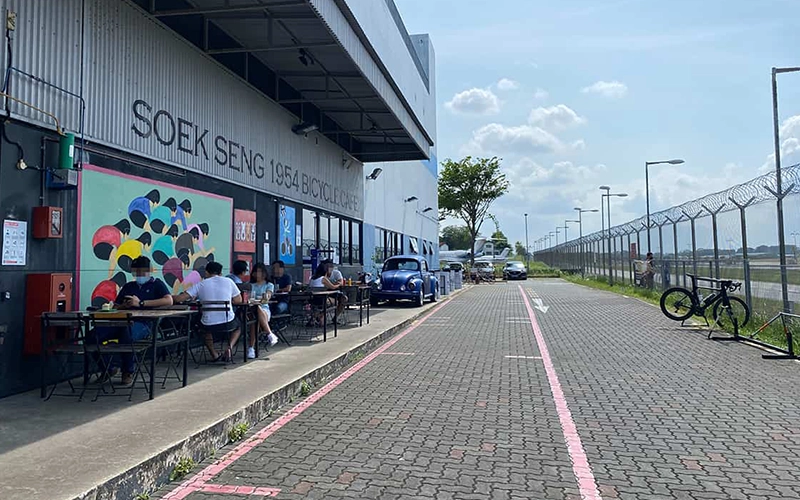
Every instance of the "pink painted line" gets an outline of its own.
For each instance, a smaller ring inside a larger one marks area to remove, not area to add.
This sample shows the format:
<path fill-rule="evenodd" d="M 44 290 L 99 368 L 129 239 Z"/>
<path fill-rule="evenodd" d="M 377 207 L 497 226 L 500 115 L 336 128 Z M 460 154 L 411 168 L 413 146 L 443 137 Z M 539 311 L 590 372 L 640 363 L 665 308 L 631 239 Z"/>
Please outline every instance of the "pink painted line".
<path fill-rule="evenodd" d="M 573 472 L 576 478 L 582 500 L 602 500 L 597 485 L 594 475 L 585 452 L 578 432 L 570 411 L 542 332 L 527 296 L 522 286 L 519 286 L 519 290 L 522 295 L 541 356 L 551 390 L 564 437 L 572 464 Z"/>
<path fill-rule="evenodd" d="M 277 488 L 258 487 L 235 485 L 225 485 L 207 484 L 198 490 L 199 491 L 207 493 L 230 494 L 240 494 L 267 497 L 277 497 L 281 490 Z"/>
<path fill-rule="evenodd" d="M 368 364 L 421 325 L 450 301 L 437 306 L 429 313 L 406 329 L 389 340 L 381 346 L 295 406 L 218 460 L 184 482 L 165 496 L 163 500 L 182 500 L 192 493 L 198 491 L 206 491 L 205 488 L 218 486 L 208 484 L 213 478 L 283 427 Z"/>

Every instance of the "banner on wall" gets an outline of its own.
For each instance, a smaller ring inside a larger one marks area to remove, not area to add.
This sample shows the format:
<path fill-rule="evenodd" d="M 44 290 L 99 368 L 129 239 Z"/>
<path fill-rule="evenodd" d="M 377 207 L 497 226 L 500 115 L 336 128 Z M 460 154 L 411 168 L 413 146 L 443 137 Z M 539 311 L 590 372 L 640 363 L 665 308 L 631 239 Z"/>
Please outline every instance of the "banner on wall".
<path fill-rule="evenodd" d="M 280 255 L 277 257 L 287 265 L 291 266 L 296 264 L 295 255 L 297 250 L 296 241 L 296 227 L 295 223 L 296 219 L 295 210 L 292 206 L 279 205 L 278 251 Z"/>
<path fill-rule="evenodd" d="M 256 223 L 257 217 L 256 212 L 244 210 L 234 209 L 234 252 L 249 253 L 256 253 Z"/>
<path fill-rule="evenodd" d="M 78 243 L 78 290 L 81 307 L 98 306 L 115 300 L 120 289 L 125 283 L 132 280 L 131 262 L 139 256 L 147 256 L 151 261 L 153 276 L 164 281 L 173 294 L 179 293 L 202 280 L 207 262 L 217 261 L 227 267 L 231 261 L 232 200 L 218 195 L 202 192 L 115 172 L 90 165 L 85 165 L 81 177 L 79 196 Z"/>

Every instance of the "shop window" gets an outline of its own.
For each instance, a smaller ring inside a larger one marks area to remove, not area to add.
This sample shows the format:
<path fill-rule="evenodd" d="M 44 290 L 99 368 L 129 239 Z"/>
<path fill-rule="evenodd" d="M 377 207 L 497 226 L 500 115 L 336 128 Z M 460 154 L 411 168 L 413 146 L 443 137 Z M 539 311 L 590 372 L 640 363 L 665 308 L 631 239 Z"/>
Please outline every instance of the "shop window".
<path fill-rule="evenodd" d="M 385 245 L 385 235 L 383 230 L 376 227 L 375 230 L 375 246 L 374 253 L 372 256 L 373 263 L 380 264 L 384 261 Z"/>
<path fill-rule="evenodd" d="M 319 220 L 319 250 L 326 250 L 330 249 L 330 243 L 329 239 L 330 235 L 329 224 L 329 217 L 320 215 Z M 328 258 L 327 254 L 323 254 L 322 260 Z"/>
<path fill-rule="evenodd" d="M 351 257 L 353 265 L 363 264 L 361 252 L 361 225 L 356 222 L 352 222 L 351 227 Z"/>
<path fill-rule="evenodd" d="M 303 210 L 303 217 L 302 236 L 303 248 L 302 250 L 304 258 L 310 258 L 310 249 L 315 247 L 317 242 L 317 216 L 315 212 L 307 210 Z"/>
<path fill-rule="evenodd" d="M 341 232 L 340 227 L 340 220 L 335 217 L 331 217 L 329 220 L 330 244 L 329 242 L 330 247 L 333 252 L 329 258 L 333 259 L 336 264 L 342 264 L 342 250 L 340 245 L 341 241 L 340 236 Z"/>

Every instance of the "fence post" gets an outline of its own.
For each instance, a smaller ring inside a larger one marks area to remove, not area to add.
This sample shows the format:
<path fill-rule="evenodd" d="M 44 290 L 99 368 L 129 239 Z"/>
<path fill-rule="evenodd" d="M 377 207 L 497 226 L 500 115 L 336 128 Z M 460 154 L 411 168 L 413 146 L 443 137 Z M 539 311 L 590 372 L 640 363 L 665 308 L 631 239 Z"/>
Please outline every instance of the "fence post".
<path fill-rule="evenodd" d="M 697 258 L 696 235 L 696 229 L 695 222 L 698 217 L 703 213 L 699 211 L 694 217 L 690 216 L 685 212 L 682 213 L 690 220 L 691 228 L 692 249 L 693 269 L 693 273 L 697 275 Z"/>
<path fill-rule="evenodd" d="M 744 280 L 745 286 L 745 298 L 747 306 L 752 310 L 752 298 L 748 250 L 747 235 L 746 216 L 745 211 L 756 199 L 756 197 L 752 197 L 746 202 L 742 204 L 738 203 L 733 197 L 729 197 L 729 199 L 740 211 L 741 236 L 742 244 Z"/>
<path fill-rule="evenodd" d="M 628 244 L 626 250 L 626 252 L 628 256 L 627 260 L 628 262 L 628 267 L 629 281 L 631 285 L 633 285 L 632 268 L 632 260 L 630 254 L 631 241 L 631 237 L 632 233 L 626 233 L 627 235 Z M 623 272 L 624 274 L 624 269 Z"/>
<path fill-rule="evenodd" d="M 683 215 L 681 215 L 676 219 L 671 219 L 670 217 L 666 217 L 666 220 L 673 224 L 673 243 L 675 264 L 676 282 L 675 280 L 676 285 L 681 285 L 681 275 L 678 274 L 678 269 L 680 262 L 679 260 L 678 245 L 677 224 L 683 219 Z M 683 273 L 684 287 L 685 285 L 685 265 L 684 267 L 684 275 Z"/>
<path fill-rule="evenodd" d="M 719 249 L 718 248 L 717 221 L 717 216 L 720 211 L 725 207 L 725 203 L 722 203 L 715 212 L 706 206 L 701 204 L 702 208 L 703 208 L 710 213 L 712 220 L 712 227 L 713 245 L 715 264 L 716 278 L 719 279 L 720 277 Z"/>

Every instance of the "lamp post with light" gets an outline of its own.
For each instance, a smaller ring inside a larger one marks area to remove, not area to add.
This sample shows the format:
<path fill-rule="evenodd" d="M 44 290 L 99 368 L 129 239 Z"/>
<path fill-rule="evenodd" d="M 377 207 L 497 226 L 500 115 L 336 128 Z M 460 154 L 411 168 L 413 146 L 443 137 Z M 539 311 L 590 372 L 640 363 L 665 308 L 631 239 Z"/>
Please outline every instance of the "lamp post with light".
<path fill-rule="evenodd" d="M 606 209 L 607 223 L 607 227 L 609 239 L 608 243 L 609 255 L 609 284 L 613 286 L 613 258 L 611 254 L 611 250 L 612 246 L 610 241 L 611 235 L 610 199 L 612 197 L 628 197 L 627 193 L 610 193 L 611 188 L 608 186 L 600 186 L 599 190 L 605 190 L 606 194 L 601 194 L 601 204 L 604 197 L 607 204 Z"/>
<path fill-rule="evenodd" d="M 579 234 L 580 256 L 580 260 L 581 272 L 582 278 L 585 278 L 584 261 L 584 248 L 582 232 L 582 213 L 596 213 L 599 211 L 596 209 L 585 209 L 585 210 L 580 207 L 575 207 L 574 210 L 578 212 L 579 216 L 578 222 L 579 224 Z"/>
<path fill-rule="evenodd" d="M 650 229 L 651 225 L 650 218 L 649 183 L 649 166 L 665 164 L 676 165 L 684 164 L 684 159 L 672 159 L 663 161 L 645 162 L 646 199 L 646 212 L 647 234 L 647 253 L 651 252 L 651 242 Z"/>

